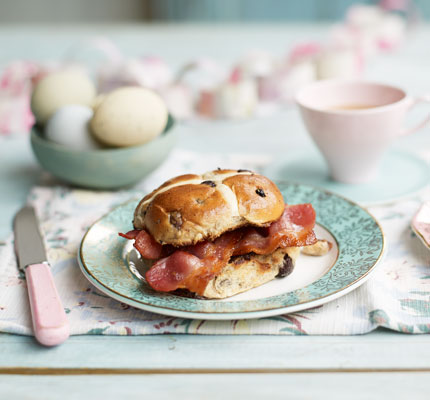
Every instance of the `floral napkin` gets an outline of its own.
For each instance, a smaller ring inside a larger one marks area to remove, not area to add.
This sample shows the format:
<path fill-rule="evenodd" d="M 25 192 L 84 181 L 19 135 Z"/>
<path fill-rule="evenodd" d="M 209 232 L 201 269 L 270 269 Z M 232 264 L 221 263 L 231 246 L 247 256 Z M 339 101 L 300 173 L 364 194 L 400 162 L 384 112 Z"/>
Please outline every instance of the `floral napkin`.
<path fill-rule="evenodd" d="M 270 161 L 270 157 L 262 155 L 242 155 L 198 154 L 177 149 L 162 166 L 132 190 L 111 192 L 81 190 L 60 186 L 35 187 L 29 197 L 29 203 L 33 204 L 41 221 L 41 228 L 55 280 L 70 322 L 71 334 L 139 335 L 165 333 L 214 334 L 260 334 L 289 335 L 294 334 L 337 335 L 361 334 L 371 331 L 380 326 L 407 333 L 430 333 L 430 254 L 412 232 L 409 226 L 411 219 L 423 200 L 430 200 L 430 190 L 423 191 L 420 195 L 384 206 L 370 207 L 369 211 L 379 220 L 387 239 L 387 248 L 385 257 L 367 282 L 349 294 L 322 306 L 292 314 L 253 320 L 212 321 L 192 320 L 164 316 L 136 309 L 106 296 L 90 284 L 80 271 L 76 258 L 80 241 L 86 230 L 94 221 L 114 207 L 131 198 L 140 196 L 173 175 L 194 171 L 202 172 L 219 166 L 259 170 Z M 32 335 L 31 321 L 25 281 L 16 267 L 12 234 L 0 249 L 0 332 Z"/>

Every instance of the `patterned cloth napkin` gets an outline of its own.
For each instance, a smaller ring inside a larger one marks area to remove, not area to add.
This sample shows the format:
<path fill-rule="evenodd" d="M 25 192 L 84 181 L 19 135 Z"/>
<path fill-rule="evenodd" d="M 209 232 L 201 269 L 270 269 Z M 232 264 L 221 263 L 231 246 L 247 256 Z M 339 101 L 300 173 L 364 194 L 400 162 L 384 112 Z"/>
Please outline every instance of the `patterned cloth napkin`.
<path fill-rule="evenodd" d="M 213 321 L 191 320 L 164 316 L 136 309 L 108 297 L 91 285 L 80 271 L 76 259 L 77 252 L 80 241 L 86 230 L 94 221 L 117 205 L 131 198 L 139 196 L 173 175 L 194 171 L 202 172 L 219 166 L 253 169 L 257 171 L 270 161 L 270 157 L 250 155 L 197 154 L 176 149 L 164 165 L 132 190 L 113 192 L 88 191 L 56 186 L 37 187 L 32 190 L 29 200 L 36 208 L 55 280 L 70 322 L 71 334 L 135 335 L 169 333 L 214 334 L 268 334 L 281 335 L 302 334 L 325 335 L 332 334 L 345 335 L 366 333 L 380 326 L 407 333 L 430 333 L 430 254 L 410 230 L 409 225 L 412 217 L 424 199 L 430 199 L 430 191 L 426 190 L 418 196 L 385 206 L 371 207 L 370 211 L 381 223 L 387 239 L 387 249 L 385 258 L 366 283 L 347 295 L 322 306 L 292 314 L 253 320 Z M 17 269 L 11 236 L 0 249 L 0 331 L 28 335 L 32 334 L 31 322 L 25 281 Z"/>

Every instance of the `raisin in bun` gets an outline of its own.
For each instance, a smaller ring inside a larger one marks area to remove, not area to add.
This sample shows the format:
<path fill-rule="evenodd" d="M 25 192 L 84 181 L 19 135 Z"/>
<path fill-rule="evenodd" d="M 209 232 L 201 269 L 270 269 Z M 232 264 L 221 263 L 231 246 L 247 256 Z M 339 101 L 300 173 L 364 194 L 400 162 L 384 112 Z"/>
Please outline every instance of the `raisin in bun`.
<path fill-rule="evenodd" d="M 281 216 L 285 206 L 283 197 L 276 185 L 266 177 L 247 170 L 216 170 L 200 175 L 183 175 L 169 180 L 141 200 L 135 211 L 133 223 L 135 229 L 146 229 L 158 243 L 179 246 L 194 244 L 203 240 L 213 240 L 225 232 L 244 226 L 267 226 Z"/>

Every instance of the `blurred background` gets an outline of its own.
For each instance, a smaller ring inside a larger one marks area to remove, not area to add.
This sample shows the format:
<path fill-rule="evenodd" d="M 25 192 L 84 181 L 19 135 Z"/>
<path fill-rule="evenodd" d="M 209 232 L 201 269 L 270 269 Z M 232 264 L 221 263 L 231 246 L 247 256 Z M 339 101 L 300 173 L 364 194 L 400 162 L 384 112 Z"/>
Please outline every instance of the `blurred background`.
<path fill-rule="evenodd" d="M 306 135 L 294 102 L 296 91 L 313 81 L 336 78 L 361 78 L 405 88 L 412 96 L 430 93 L 430 81 L 425 78 L 430 70 L 429 25 L 425 23 L 430 15 L 430 0 L 0 0 L 0 184 L 3 174 L 9 181 L 2 191 L 9 194 L 7 206 L 10 216 L 35 182 L 51 175 L 42 175 L 37 169 L 28 138 L 36 121 L 41 145 L 51 145 L 45 138 L 44 122 L 55 121 L 53 114 L 74 105 L 85 106 L 80 119 L 71 116 L 49 132 L 61 134 L 62 138 L 51 136 L 51 141 L 65 144 L 72 137 L 92 138 L 87 122 L 112 90 L 126 86 L 136 86 L 155 91 L 165 102 L 166 109 L 182 129 L 178 147 L 195 153 L 206 152 L 233 153 L 255 152 L 281 158 L 304 148 L 312 149 L 311 139 Z M 38 106 L 53 105 L 47 120 L 37 114 L 31 100 L 34 89 L 48 77 L 59 79 L 47 89 Z M 54 160 L 53 168 L 43 167 L 57 177 L 63 170 L 79 178 L 88 176 L 54 161 L 60 159 L 44 153 L 39 160 Z M 91 93 L 70 103 L 62 102 L 69 94 L 91 87 Z M 423 119 L 429 109 L 422 107 L 411 113 L 411 124 Z M 420 148 L 423 135 L 414 135 L 407 139 L 409 147 Z M 69 68 L 76 69 L 73 79 L 61 73 Z M 128 162 L 121 162 L 125 177 L 130 177 Z M 69 129 L 76 120 L 81 123 L 74 131 Z M 109 175 L 119 184 L 120 180 L 106 173 L 99 162 L 104 176 Z M 167 156 L 159 151 L 150 154 Z"/>
<path fill-rule="evenodd" d="M 329 21 L 341 18 L 350 6 L 357 3 L 366 4 L 375 4 L 379 1 L 367 0 L 361 1 L 351 0 L 254 0 L 84 0 L 0 0 L 0 24 L 29 23 L 80 23 L 103 22 L 210 22 L 254 22 L 313 21 Z M 430 17 L 430 0 L 415 0 L 414 2 L 423 17 Z M 407 3 L 407 0 L 389 0 L 385 3 Z"/>
<path fill-rule="evenodd" d="M 187 120 L 202 117 L 216 119 L 245 119 L 250 117 L 272 115 L 274 111 L 290 107 L 296 91 L 305 84 L 319 79 L 364 77 L 384 81 L 387 66 L 395 63 L 399 69 L 409 60 L 405 52 L 420 53 L 420 64 L 430 63 L 430 56 L 419 40 L 423 20 L 430 15 L 430 1 L 422 0 L 137 0 L 0 0 L 0 135 L 29 129 L 32 119 L 19 117 L 28 114 L 28 100 L 34 84 L 46 74 L 74 64 L 84 68 L 96 85 L 98 95 L 106 93 L 117 87 L 128 85 L 142 86 L 156 91 L 164 98 L 172 115 L 178 119 Z M 409 78 L 410 72 L 397 76 L 398 85 Z"/>

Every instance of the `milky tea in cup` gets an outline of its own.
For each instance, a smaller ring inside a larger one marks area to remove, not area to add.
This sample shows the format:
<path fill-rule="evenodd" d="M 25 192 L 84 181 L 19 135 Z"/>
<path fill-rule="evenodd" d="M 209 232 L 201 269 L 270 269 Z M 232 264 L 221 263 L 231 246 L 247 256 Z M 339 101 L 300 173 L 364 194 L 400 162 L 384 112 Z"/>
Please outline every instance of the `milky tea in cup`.
<path fill-rule="evenodd" d="M 415 99 L 408 97 L 404 91 L 398 88 L 382 84 L 359 81 L 335 80 L 327 80 L 313 83 L 300 90 L 296 97 L 302 118 L 308 131 L 327 162 L 331 176 L 334 180 L 345 183 L 368 183 L 377 177 L 383 154 L 396 138 L 415 131 L 423 127 L 430 119 L 428 118 L 417 126 L 408 130 L 404 128 L 404 120 L 407 112 L 413 105 L 429 99 Z"/>

